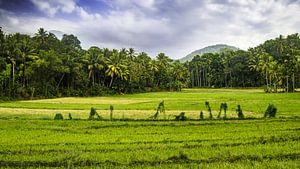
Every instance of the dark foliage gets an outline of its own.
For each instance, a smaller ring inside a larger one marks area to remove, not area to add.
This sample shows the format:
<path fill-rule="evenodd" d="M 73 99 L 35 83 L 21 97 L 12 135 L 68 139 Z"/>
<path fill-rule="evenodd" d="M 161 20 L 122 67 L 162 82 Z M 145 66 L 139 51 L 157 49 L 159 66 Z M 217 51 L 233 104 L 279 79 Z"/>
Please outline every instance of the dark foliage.
<path fill-rule="evenodd" d="M 70 96 L 97 96 L 167 90 L 172 91 L 179 91 L 185 87 L 258 87 L 265 86 L 265 92 L 277 92 L 279 88 L 286 92 L 293 92 L 300 87 L 300 39 L 297 33 L 285 37 L 281 36 L 275 39 L 269 40 L 258 46 L 247 51 L 237 50 L 239 51 L 225 50 L 220 53 L 207 53 L 200 56 L 195 56 L 192 61 L 184 63 L 174 61 L 164 53 L 160 53 L 153 59 L 145 52 L 137 53 L 132 49 L 110 49 L 93 46 L 86 50 L 82 49 L 80 40 L 75 36 L 65 34 L 61 40 L 41 27 L 33 37 L 21 33 L 5 34 L 0 27 L 0 98 L 21 99 L 48 98 Z"/>
<path fill-rule="evenodd" d="M 276 106 L 272 104 L 269 104 L 266 111 L 265 112 L 264 116 L 265 118 L 269 117 L 272 118 L 276 116 L 277 110 Z"/>
<path fill-rule="evenodd" d="M 69 120 L 72 120 L 73 119 L 71 113 L 69 113 L 68 117 L 69 115 Z"/>
<path fill-rule="evenodd" d="M 113 112 L 114 108 L 113 105 L 110 105 L 110 120 L 113 120 Z"/>
<path fill-rule="evenodd" d="M 200 114 L 200 120 L 203 120 L 204 118 L 203 111 L 201 111 Z"/>
<path fill-rule="evenodd" d="M 55 114 L 54 120 L 63 120 L 63 115 L 60 113 L 56 113 L 58 114 Z"/>
<path fill-rule="evenodd" d="M 238 118 L 240 119 L 244 119 L 244 115 L 240 105 L 238 105 L 236 110 L 237 112 Z"/>
<path fill-rule="evenodd" d="M 95 120 L 93 119 L 101 120 L 102 118 L 97 112 L 95 108 L 92 107 L 90 111 L 89 120 Z"/>
<path fill-rule="evenodd" d="M 180 114 L 175 116 L 175 120 L 179 121 L 183 121 L 187 120 L 187 117 L 185 116 L 185 112 L 181 112 Z"/>
<path fill-rule="evenodd" d="M 210 105 L 208 101 L 206 101 L 205 103 L 206 109 L 207 107 L 209 114 L 210 112 L 209 117 L 211 119 L 213 119 L 212 112 Z"/>

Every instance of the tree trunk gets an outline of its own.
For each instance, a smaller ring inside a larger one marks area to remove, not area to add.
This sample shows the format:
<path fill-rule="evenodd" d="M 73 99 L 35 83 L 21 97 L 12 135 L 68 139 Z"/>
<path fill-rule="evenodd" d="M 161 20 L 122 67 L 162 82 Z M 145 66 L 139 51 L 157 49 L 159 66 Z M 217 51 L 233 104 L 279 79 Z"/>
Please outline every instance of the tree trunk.
<path fill-rule="evenodd" d="M 286 86 L 286 92 L 289 92 L 289 84 L 288 77 L 287 75 Z"/>
<path fill-rule="evenodd" d="M 26 81 L 25 70 L 26 69 L 25 65 L 25 61 L 24 60 L 23 67 L 23 87 L 27 86 L 26 85 Z"/>
<path fill-rule="evenodd" d="M 56 87 L 56 92 L 57 90 L 59 87 L 59 86 L 65 75 L 65 74 L 64 72 Z"/>
<path fill-rule="evenodd" d="M 225 73 L 225 81 L 224 79 L 225 86 L 223 87 L 227 88 L 227 73 Z"/>
<path fill-rule="evenodd" d="M 205 68 L 203 73 L 204 81 L 204 87 L 207 87 L 207 79 L 206 72 L 207 72 Z"/>
<path fill-rule="evenodd" d="M 292 92 L 296 91 L 295 90 L 295 74 L 293 72 L 292 85 L 293 85 L 292 88 L 293 89 Z"/>
<path fill-rule="evenodd" d="M 194 86 L 194 71 L 192 69 L 192 74 L 191 78 L 193 79 L 191 79 L 192 85 L 192 89 Z"/>
<path fill-rule="evenodd" d="M 266 91 L 269 92 L 269 88 L 268 79 L 268 75 L 266 70 L 265 69 L 265 73 L 266 87 Z"/>
<path fill-rule="evenodd" d="M 231 89 L 232 87 L 232 74 L 230 70 L 229 74 L 230 72 L 230 80 L 229 81 Z"/>
<path fill-rule="evenodd" d="M 111 82 L 110 80 L 109 88 L 111 88 L 113 81 L 113 77 L 111 77 Z"/>
<path fill-rule="evenodd" d="M 202 87 L 202 74 L 201 76 L 202 68 L 200 71 L 200 87 Z"/>
<path fill-rule="evenodd" d="M 14 86 L 15 76 L 15 66 L 16 65 L 12 64 L 12 83 L 13 81 L 12 86 Z"/>
<path fill-rule="evenodd" d="M 93 80 L 92 84 L 94 87 L 95 79 L 95 73 L 93 73 L 92 80 Z"/>

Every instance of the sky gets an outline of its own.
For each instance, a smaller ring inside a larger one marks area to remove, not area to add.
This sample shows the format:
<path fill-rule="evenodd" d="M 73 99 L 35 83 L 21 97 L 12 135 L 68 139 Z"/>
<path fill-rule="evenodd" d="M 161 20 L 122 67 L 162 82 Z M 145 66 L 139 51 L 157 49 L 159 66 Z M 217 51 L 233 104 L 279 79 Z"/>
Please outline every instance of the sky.
<path fill-rule="evenodd" d="M 138 53 L 143 51 L 153 57 L 162 52 L 174 59 L 182 58 L 193 51 L 210 45 L 219 44 L 226 44 L 234 46 L 244 50 L 258 45 L 269 39 L 275 38 L 281 35 L 287 35 L 295 33 L 300 33 L 300 0 L 0 0 L 0 25 L 6 33 L 12 33 L 19 32 L 34 35 L 41 26 L 48 31 L 55 33 L 59 37 L 63 34 L 72 34 L 78 37 L 83 48 L 87 49 L 91 46 L 97 46 L 101 48 L 134 48 Z"/>

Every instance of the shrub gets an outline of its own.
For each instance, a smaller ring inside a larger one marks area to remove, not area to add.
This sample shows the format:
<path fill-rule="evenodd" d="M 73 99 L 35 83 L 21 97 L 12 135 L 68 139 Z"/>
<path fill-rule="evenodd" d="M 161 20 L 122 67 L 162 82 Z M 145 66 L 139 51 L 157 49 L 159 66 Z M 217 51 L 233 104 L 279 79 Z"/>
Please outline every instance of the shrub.
<path fill-rule="evenodd" d="M 95 116 L 96 112 L 97 113 L 95 108 L 92 107 L 90 111 L 90 117 L 93 116 Z"/>
<path fill-rule="evenodd" d="M 226 115 L 227 109 L 228 108 L 227 103 L 223 103 L 224 115 L 224 119 L 226 119 Z"/>
<path fill-rule="evenodd" d="M 56 113 L 54 119 L 55 120 L 63 120 L 63 117 L 61 113 Z"/>
<path fill-rule="evenodd" d="M 240 105 L 237 106 L 237 111 L 236 109 L 238 116 L 239 119 L 243 119 L 244 118 L 244 114 L 243 113 Z"/>
<path fill-rule="evenodd" d="M 110 106 L 110 120 L 113 120 L 113 112 L 114 108 L 111 104 Z"/>
<path fill-rule="evenodd" d="M 226 119 L 226 113 L 228 106 L 227 108 L 227 103 L 221 103 L 220 108 L 219 115 L 218 113 L 218 118 L 221 118 L 221 113 L 223 109 L 224 111 L 224 119 Z"/>
<path fill-rule="evenodd" d="M 160 102 L 157 108 L 157 112 L 158 112 L 157 116 L 156 116 L 157 118 L 158 114 L 163 113 L 164 115 L 164 119 L 166 119 L 165 113 L 164 100 Z"/>
<path fill-rule="evenodd" d="M 200 120 L 203 120 L 204 118 L 203 112 L 201 110 L 200 115 Z"/>
<path fill-rule="evenodd" d="M 175 116 L 175 120 L 182 121 L 188 120 L 187 119 L 186 115 L 185 117 L 185 112 L 181 112 L 179 115 Z"/>
<path fill-rule="evenodd" d="M 223 103 L 221 103 L 219 113 L 217 118 L 220 118 L 221 117 L 221 113 L 223 108 Z"/>
<path fill-rule="evenodd" d="M 70 112 L 69 115 L 69 120 L 72 120 L 72 116 Z"/>
<path fill-rule="evenodd" d="M 210 114 L 210 119 L 212 119 L 213 118 L 210 105 L 208 101 L 206 101 L 205 104 L 206 108 L 207 107 Z"/>
<path fill-rule="evenodd" d="M 93 120 L 96 115 L 98 120 L 102 119 L 100 115 L 97 113 L 96 109 L 92 107 L 90 111 L 90 113 L 89 120 Z"/>
<path fill-rule="evenodd" d="M 276 109 L 275 105 L 271 104 L 268 105 L 270 106 L 268 106 L 266 111 L 265 112 L 264 116 L 265 118 L 270 117 L 271 118 L 276 116 L 277 108 Z"/>

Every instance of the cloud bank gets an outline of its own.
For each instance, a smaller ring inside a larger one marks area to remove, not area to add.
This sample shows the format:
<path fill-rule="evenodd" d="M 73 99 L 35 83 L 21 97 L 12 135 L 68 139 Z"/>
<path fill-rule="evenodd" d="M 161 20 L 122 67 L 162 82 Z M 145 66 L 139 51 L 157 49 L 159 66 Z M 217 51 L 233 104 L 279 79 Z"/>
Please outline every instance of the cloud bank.
<path fill-rule="evenodd" d="M 0 0 L 0 24 L 4 30 L 11 33 L 16 32 L 27 33 L 33 35 L 41 26 L 47 30 L 55 30 L 76 35 L 81 41 L 84 48 L 94 45 L 101 47 L 115 48 L 132 47 L 139 51 L 144 51 L 154 57 L 160 52 L 164 52 L 174 59 L 183 57 L 194 50 L 210 45 L 222 43 L 232 45 L 244 49 L 258 45 L 268 39 L 276 37 L 281 34 L 285 35 L 299 32 L 300 24 L 300 0 L 265 0 L 261 1 L 251 0 L 205 0 L 201 1 L 197 0 L 93 0 L 27 0 L 26 4 L 21 7 L 25 9 L 31 6 L 36 11 L 21 13 L 9 6 L 8 2 Z M 11 3 L 17 3 L 18 0 L 11 0 Z"/>

